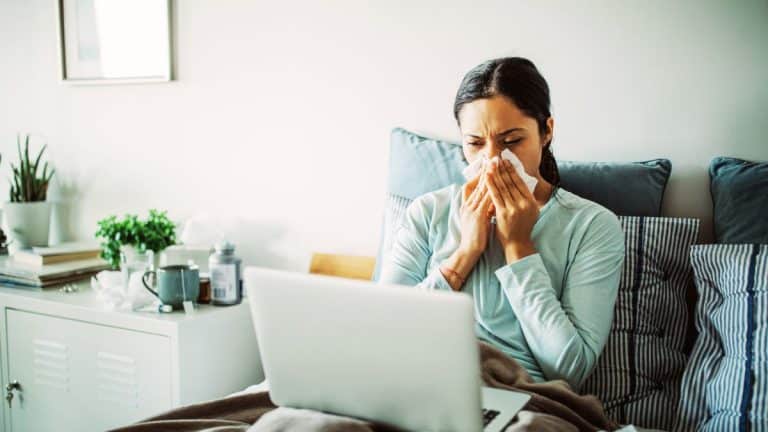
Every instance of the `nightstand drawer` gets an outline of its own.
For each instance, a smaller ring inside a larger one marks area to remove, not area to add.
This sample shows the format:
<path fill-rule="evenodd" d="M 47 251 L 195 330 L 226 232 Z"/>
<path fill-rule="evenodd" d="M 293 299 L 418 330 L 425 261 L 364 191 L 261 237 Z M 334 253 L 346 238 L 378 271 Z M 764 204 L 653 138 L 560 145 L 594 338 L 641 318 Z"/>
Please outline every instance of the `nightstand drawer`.
<path fill-rule="evenodd" d="M 172 407 L 171 347 L 169 337 L 18 310 L 6 309 L 8 356 L 8 381 L 19 381 L 21 389 L 12 400 L 11 415 L 11 431 L 41 430 L 55 430 L 64 423 L 69 430 L 93 431 L 124 425 Z"/>

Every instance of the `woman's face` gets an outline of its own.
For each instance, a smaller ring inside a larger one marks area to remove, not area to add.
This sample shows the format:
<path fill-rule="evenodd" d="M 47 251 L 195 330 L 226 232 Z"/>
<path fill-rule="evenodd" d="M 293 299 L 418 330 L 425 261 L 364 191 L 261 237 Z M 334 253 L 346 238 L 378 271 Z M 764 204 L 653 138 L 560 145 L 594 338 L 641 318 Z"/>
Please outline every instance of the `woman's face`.
<path fill-rule="evenodd" d="M 513 102 L 502 96 L 494 96 L 490 98 L 479 99 L 464 105 L 459 112 L 459 121 L 463 142 L 463 153 L 468 162 L 472 163 L 475 159 L 484 155 L 490 159 L 501 154 L 504 149 L 509 149 L 519 158 L 528 174 L 542 180 L 539 170 L 543 146 L 551 140 L 553 128 L 553 120 L 551 116 L 547 121 L 548 132 L 545 136 L 541 136 L 536 120 L 524 114 Z"/>

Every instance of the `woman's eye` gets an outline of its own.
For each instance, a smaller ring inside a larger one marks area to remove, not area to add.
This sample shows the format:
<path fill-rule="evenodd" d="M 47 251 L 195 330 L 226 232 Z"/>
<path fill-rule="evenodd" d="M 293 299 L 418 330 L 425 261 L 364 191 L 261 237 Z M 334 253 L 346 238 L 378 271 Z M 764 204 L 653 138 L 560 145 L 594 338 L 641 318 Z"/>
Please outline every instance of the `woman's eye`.
<path fill-rule="evenodd" d="M 515 140 L 510 140 L 504 141 L 505 146 L 506 145 L 510 145 L 518 143 L 523 140 L 520 138 Z"/>
<path fill-rule="evenodd" d="M 467 145 L 472 146 L 481 146 L 482 144 L 481 142 L 477 141 L 469 141 L 468 140 Z"/>

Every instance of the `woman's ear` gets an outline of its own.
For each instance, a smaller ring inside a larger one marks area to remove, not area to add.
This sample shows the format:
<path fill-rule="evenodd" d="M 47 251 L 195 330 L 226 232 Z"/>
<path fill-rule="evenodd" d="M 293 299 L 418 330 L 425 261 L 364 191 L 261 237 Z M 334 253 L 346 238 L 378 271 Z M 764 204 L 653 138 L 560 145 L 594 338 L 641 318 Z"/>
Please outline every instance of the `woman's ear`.
<path fill-rule="evenodd" d="M 554 125 L 554 121 L 553 117 L 550 116 L 547 120 L 547 131 L 546 136 L 544 140 L 545 143 L 551 144 L 553 137 Z"/>

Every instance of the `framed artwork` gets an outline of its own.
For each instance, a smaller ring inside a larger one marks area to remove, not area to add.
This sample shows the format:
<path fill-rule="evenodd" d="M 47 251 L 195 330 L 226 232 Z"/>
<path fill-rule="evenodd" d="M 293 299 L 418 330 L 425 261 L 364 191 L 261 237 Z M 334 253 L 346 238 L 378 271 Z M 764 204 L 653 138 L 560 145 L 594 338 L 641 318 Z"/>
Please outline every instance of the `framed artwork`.
<path fill-rule="evenodd" d="M 61 77 L 63 81 L 75 84 L 99 84 L 170 81 L 172 76 L 171 0 L 57 0 L 58 10 Z"/>

